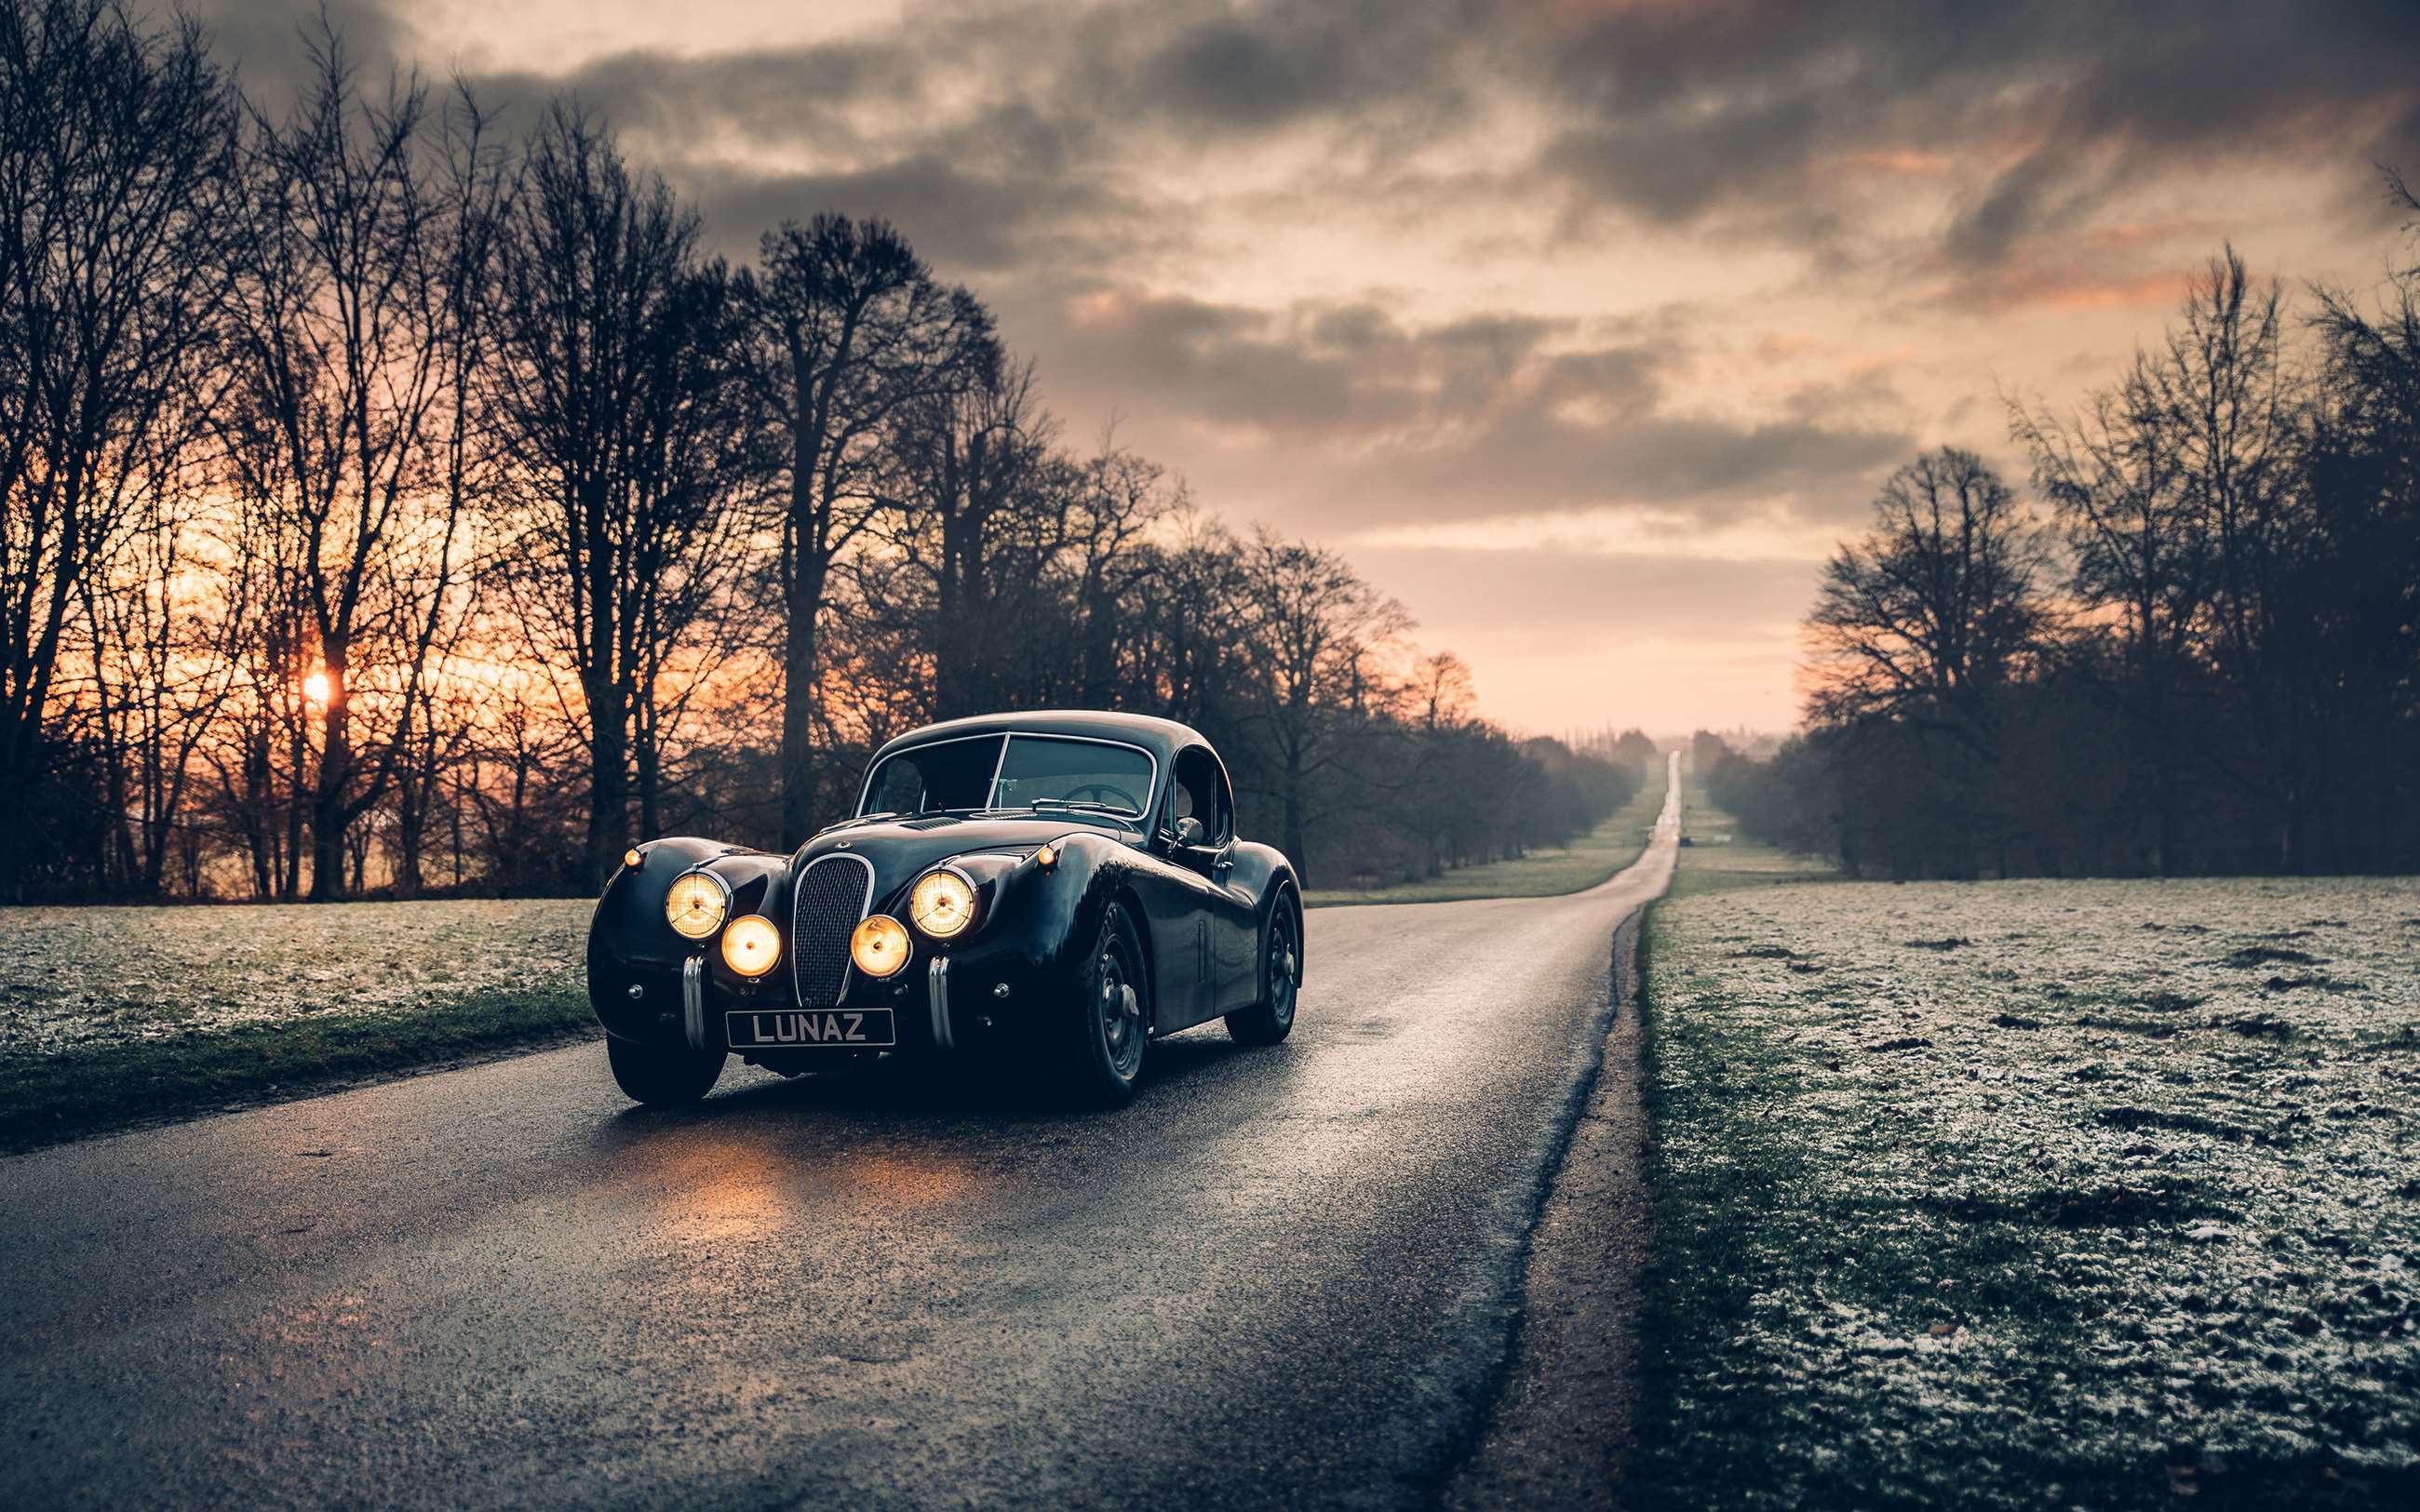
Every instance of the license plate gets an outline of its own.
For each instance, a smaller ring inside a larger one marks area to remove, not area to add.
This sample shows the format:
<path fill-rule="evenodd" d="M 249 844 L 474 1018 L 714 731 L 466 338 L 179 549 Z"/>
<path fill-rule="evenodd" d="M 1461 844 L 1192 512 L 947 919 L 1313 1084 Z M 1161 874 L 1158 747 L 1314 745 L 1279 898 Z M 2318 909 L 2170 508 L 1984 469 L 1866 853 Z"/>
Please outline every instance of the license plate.
<path fill-rule="evenodd" d="M 885 1009 L 861 1010 L 787 1010 L 733 1011 L 726 1013 L 727 1043 L 734 1049 L 774 1048 L 887 1048 L 896 1044 L 893 1011 Z"/>

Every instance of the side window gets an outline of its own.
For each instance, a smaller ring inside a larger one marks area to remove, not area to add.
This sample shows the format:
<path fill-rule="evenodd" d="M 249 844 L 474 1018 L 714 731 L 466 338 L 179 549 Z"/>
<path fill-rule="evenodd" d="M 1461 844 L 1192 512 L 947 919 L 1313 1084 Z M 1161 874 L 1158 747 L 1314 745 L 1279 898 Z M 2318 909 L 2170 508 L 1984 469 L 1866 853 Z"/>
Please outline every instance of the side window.
<path fill-rule="evenodd" d="M 1171 783 L 1172 818 L 1194 817 L 1202 823 L 1210 844 L 1222 844 L 1230 838 L 1232 829 L 1231 806 L 1217 761 L 1206 749 L 1195 746 L 1181 753 L 1176 760 Z"/>

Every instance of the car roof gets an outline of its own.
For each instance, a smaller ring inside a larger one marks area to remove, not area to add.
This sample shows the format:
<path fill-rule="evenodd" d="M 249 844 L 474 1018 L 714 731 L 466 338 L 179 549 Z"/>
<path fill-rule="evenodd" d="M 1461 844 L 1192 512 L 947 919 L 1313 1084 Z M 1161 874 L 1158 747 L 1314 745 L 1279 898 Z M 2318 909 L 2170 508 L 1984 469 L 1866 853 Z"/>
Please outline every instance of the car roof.
<path fill-rule="evenodd" d="M 1209 742 L 1194 729 L 1178 721 L 1145 715 L 1102 710 L 1040 710 L 969 717 L 918 728 L 889 740 L 873 756 L 876 763 L 898 749 L 951 738 L 1009 733 L 1071 736 L 1127 743 L 1151 750 L 1163 769 L 1177 751 L 1190 745 L 1209 746 Z"/>

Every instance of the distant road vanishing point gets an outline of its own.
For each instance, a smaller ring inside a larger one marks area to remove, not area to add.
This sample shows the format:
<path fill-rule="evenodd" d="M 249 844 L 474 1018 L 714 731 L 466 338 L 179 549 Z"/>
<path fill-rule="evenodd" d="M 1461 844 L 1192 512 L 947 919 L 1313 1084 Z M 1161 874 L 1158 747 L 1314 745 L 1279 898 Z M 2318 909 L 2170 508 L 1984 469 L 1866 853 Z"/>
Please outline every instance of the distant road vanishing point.
<path fill-rule="evenodd" d="M 1396 1505 L 1432 1496 L 1476 1433 L 1506 1355 L 1525 1239 L 1607 1028 L 1609 936 L 1671 873 L 1680 804 L 1677 778 L 1642 860 L 1601 887 L 1559 898 L 1315 910 L 1297 1029 L 1284 1046 L 1249 1050 L 1210 1028 L 1161 1042 L 1139 1102 L 1117 1114 L 1059 1116 L 968 1088 L 919 1088 L 878 1076 L 830 1087 L 737 1074 L 696 1110 L 631 1111 L 589 1044 L 0 1161 L 0 1264 L 6 1288 L 0 1503 L 477 1505 L 1054 1505 L 1156 1499 L 1174 1505 Z"/>

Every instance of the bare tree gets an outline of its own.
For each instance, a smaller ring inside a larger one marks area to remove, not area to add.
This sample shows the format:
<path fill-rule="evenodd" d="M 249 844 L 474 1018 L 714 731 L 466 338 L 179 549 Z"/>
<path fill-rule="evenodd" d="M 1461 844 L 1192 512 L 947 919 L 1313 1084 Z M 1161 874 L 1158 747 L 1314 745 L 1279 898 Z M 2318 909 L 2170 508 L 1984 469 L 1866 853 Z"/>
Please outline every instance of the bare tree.
<path fill-rule="evenodd" d="M 1191 509 L 1190 492 L 1182 479 L 1118 443 L 1114 422 L 1105 427 L 1093 455 L 1082 464 L 1062 532 L 1076 578 L 1075 610 L 1078 620 L 1080 682 L 1076 696 L 1086 704 L 1109 703 L 1120 683 L 1121 605 L 1149 584 L 1166 560 L 1160 552 L 1140 549 L 1156 526 Z"/>
<path fill-rule="evenodd" d="M 1374 590 L 1333 552 L 1262 532 L 1247 548 L 1244 569 L 1252 615 L 1250 638 L 1254 687 L 1243 722 L 1264 752 L 1264 789 L 1280 807 L 1283 848 L 1295 858 L 1309 856 L 1309 832 L 1324 817 L 1320 798 L 1325 780 L 1355 753 L 1354 735 L 1367 729 L 1384 693 L 1372 663 L 1381 645 L 1410 627 L 1403 607 Z"/>
<path fill-rule="evenodd" d="M 1848 723 L 1884 717 L 1947 733 L 1989 760 L 1998 698 L 2032 662 L 2050 619 L 2039 585 L 2046 556 L 2040 531 L 1995 473 L 1972 452 L 1947 448 L 1926 454 L 1890 476 L 1874 502 L 1875 529 L 1860 541 L 1843 545 L 1827 564 L 1807 633 L 1813 658 L 1807 713 L 1819 723 Z"/>
<path fill-rule="evenodd" d="M 175 402 L 192 373 L 188 358 L 209 338 L 220 288 L 234 115 L 228 91 L 190 23 L 154 38 L 104 0 L 29 0 L 0 8 L 0 789 L 24 795 L 39 776 L 39 752 L 78 585 L 101 571 L 129 535 L 128 492 L 146 473 L 145 459 L 180 451 L 194 409 Z M 13 889 L 25 824 L 0 825 L 0 889 Z"/>
<path fill-rule="evenodd" d="M 750 354 L 755 391 L 783 436 L 778 584 L 783 605 L 782 657 L 785 701 L 780 744 L 783 843 L 797 844 L 815 826 L 816 637 L 834 564 L 899 493 L 887 441 L 893 416 L 931 396 L 963 391 L 996 369 L 1001 360 L 988 312 L 965 289 L 939 284 L 900 234 L 885 222 L 826 214 L 802 226 L 790 223 L 764 237 L 760 270 L 739 285 L 754 330 Z"/>
<path fill-rule="evenodd" d="M 892 444 L 899 459 L 908 506 L 899 512 L 890 541 L 929 582 L 932 717 L 954 718 L 997 705 L 1004 695 L 1000 673 L 1030 628 L 1000 609 L 1008 553 L 1015 552 L 1029 586 L 1046 569 L 1065 480 L 1053 446 L 1057 423 L 1038 405 L 1031 363 L 1001 365 L 965 386 L 934 393 L 900 409 Z"/>
<path fill-rule="evenodd" d="M 2305 608 L 2290 586 L 2307 521 L 2299 471 L 2308 398 L 2305 378 L 2288 363 L 2280 287 L 2253 278 L 2230 246 L 2190 286 L 2180 320 L 2168 332 L 2164 359 L 2153 367 L 2159 402 L 2180 464 L 2184 500 L 2207 536 L 2211 573 L 2206 647 L 2236 705 L 2227 714 L 2250 735 L 2242 759 L 2220 759 L 2228 775 L 2275 809 L 2279 853 L 2288 871 L 2300 870 L 2310 804 L 2313 726 L 2304 718 L 2317 669 L 2310 666 Z"/>
<path fill-rule="evenodd" d="M 81 724 L 100 760 L 114 841 L 101 867 L 103 887 L 150 895 L 160 891 L 180 836 L 192 825 L 188 801 L 203 750 L 237 687 L 252 615 L 249 594 L 257 583 L 253 542 L 207 503 L 214 475 L 191 453 L 203 426 L 198 415 L 163 436 L 166 445 L 121 481 L 132 524 L 113 561 L 77 580 L 78 600 L 86 639 L 81 650 Z M 218 390 L 199 355 L 188 364 L 186 394 L 173 402 L 207 412 L 218 403 Z"/>
<path fill-rule="evenodd" d="M 364 99 L 337 38 L 324 34 L 315 46 L 318 80 L 287 123 L 253 118 L 234 353 L 240 390 L 229 418 L 230 448 L 247 502 L 278 538 L 283 573 L 309 644 L 293 648 L 316 740 L 306 783 L 314 901 L 344 894 L 347 832 L 388 793 L 410 735 L 410 719 L 464 570 L 467 498 L 445 485 L 441 442 L 458 394 L 449 356 L 473 313 L 451 258 L 478 243 L 455 228 L 474 208 L 453 201 L 430 169 L 427 92 L 413 79 L 392 79 L 379 100 Z"/>
<path fill-rule="evenodd" d="M 737 340 L 723 270 L 697 263 L 698 218 L 658 178 L 632 176 L 609 135 L 568 104 L 558 103 L 527 148 L 525 181 L 501 263 L 507 317 L 498 392 L 523 473 L 516 591 L 537 650 L 566 658 L 578 674 L 581 734 L 589 755 L 588 862 L 597 879 L 613 871 L 629 839 L 633 721 L 640 734 L 644 822 L 654 825 L 659 680 L 713 597 L 731 557 L 732 501 L 747 454 L 730 351 Z"/>
<path fill-rule="evenodd" d="M 2062 524 L 2071 562 L 2071 585 L 2080 606 L 2115 614 L 2114 623 L 2090 616 L 2077 628 L 2087 645 L 2112 642 L 2097 660 L 2114 665 L 2117 698 L 2134 733 L 2133 758 L 2146 771 L 2152 870 L 2172 875 L 2184 865 L 2183 781 L 2192 756 L 2189 724 L 2198 641 L 2211 591 L 2211 542 L 2205 517 L 2193 497 L 2164 378 L 2152 358 L 2142 354 L 2118 386 L 2093 393 L 2082 412 L 2068 418 L 2010 403 L 2011 430 L 2032 454 L 2035 480 Z"/>

